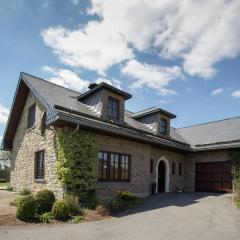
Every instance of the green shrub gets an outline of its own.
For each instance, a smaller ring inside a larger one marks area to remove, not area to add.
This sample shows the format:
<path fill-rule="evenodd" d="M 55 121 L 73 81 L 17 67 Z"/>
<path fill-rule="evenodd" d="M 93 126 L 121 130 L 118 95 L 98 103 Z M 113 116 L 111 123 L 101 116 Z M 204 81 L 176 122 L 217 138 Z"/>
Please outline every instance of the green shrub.
<path fill-rule="evenodd" d="M 128 191 L 118 191 L 120 192 L 116 192 L 115 197 L 116 200 L 119 201 L 126 202 L 130 202 L 137 203 L 139 200 L 139 198 L 135 195 L 132 193 Z"/>
<path fill-rule="evenodd" d="M 8 191 L 13 191 L 13 187 L 9 185 L 8 185 L 6 189 Z"/>
<path fill-rule="evenodd" d="M 236 202 L 237 209 L 238 207 L 240 210 L 240 201 Z"/>
<path fill-rule="evenodd" d="M 78 215 L 83 216 L 85 216 L 87 213 L 87 209 L 81 208 L 78 210 Z"/>
<path fill-rule="evenodd" d="M 84 217 L 82 216 L 74 216 L 72 220 L 71 221 L 71 222 L 76 224 L 84 222 Z"/>
<path fill-rule="evenodd" d="M 64 220 L 68 218 L 70 214 L 67 204 L 62 200 L 59 200 L 55 202 L 52 209 L 52 213 L 55 218 L 59 220 Z"/>
<path fill-rule="evenodd" d="M 7 183 L 6 179 L 1 178 L 0 181 L 0 183 Z"/>
<path fill-rule="evenodd" d="M 10 205 L 17 206 L 18 204 L 24 196 L 16 196 L 14 200 L 11 202 L 10 201 Z"/>
<path fill-rule="evenodd" d="M 66 204 L 68 208 L 70 213 L 73 214 L 73 215 L 78 213 L 80 208 L 79 201 L 78 197 L 73 195 L 68 195 L 67 193 L 64 197 L 64 201 Z"/>
<path fill-rule="evenodd" d="M 110 212 L 108 208 L 106 208 L 108 207 L 103 204 L 101 204 L 97 206 L 96 209 L 97 213 L 103 216 L 106 216 L 110 214 Z"/>
<path fill-rule="evenodd" d="M 31 195 L 26 195 L 28 196 L 21 197 L 17 203 L 17 211 L 16 215 L 18 219 L 25 221 L 33 220 L 36 213 L 36 203 L 34 197 Z"/>
<path fill-rule="evenodd" d="M 109 200 L 106 204 L 107 207 L 111 213 L 113 213 L 117 212 L 122 209 L 122 202 L 115 199 L 110 199 L 112 200 Z"/>
<path fill-rule="evenodd" d="M 31 194 L 31 190 L 27 188 L 24 188 L 18 193 L 22 196 L 26 196 Z"/>
<path fill-rule="evenodd" d="M 84 204 L 83 205 L 84 207 L 92 209 L 95 209 L 96 207 L 99 203 L 99 201 L 96 196 L 95 191 L 93 191 L 89 193 L 87 197 L 87 202 Z"/>
<path fill-rule="evenodd" d="M 53 218 L 53 214 L 51 212 L 47 212 L 42 214 L 39 216 L 39 221 L 45 223 L 49 223 L 52 218 Z"/>
<path fill-rule="evenodd" d="M 47 212 L 50 212 L 52 209 L 53 205 L 55 201 L 55 197 L 53 192 L 47 189 L 43 189 L 41 190 L 40 190 L 36 193 L 35 198 L 37 205 L 37 213 L 40 214 Z"/>

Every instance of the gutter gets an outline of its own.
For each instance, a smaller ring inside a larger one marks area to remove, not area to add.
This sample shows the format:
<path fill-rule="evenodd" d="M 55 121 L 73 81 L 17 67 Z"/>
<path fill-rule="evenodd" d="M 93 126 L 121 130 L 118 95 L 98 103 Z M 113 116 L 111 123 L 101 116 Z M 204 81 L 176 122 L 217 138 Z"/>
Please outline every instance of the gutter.
<path fill-rule="evenodd" d="M 114 134 L 123 136 L 134 139 L 140 140 L 145 142 L 154 144 L 164 146 L 171 148 L 175 148 L 184 151 L 192 151 L 192 149 L 186 145 L 180 144 L 176 142 L 173 142 L 169 140 L 163 140 L 159 138 L 155 137 L 151 135 L 140 133 L 135 130 L 127 129 L 115 125 L 104 123 L 81 116 L 75 116 L 71 114 L 67 114 L 62 112 L 58 112 L 59 116 L 58 120 L 62 120 L 67 122 L 71 122 L 79 125 L 80 126 L 86 127 Z"/>

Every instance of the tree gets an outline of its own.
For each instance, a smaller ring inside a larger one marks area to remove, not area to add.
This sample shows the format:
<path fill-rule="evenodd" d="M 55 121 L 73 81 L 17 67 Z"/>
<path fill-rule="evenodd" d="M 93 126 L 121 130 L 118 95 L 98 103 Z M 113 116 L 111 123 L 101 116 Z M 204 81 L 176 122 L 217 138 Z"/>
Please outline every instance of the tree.
<path fill-rule="evenodd" d="M 2 161 L 3 165 L 4 168 L 6 169 L 10 167 L 11 161 L 11 155 L 9 151 L 5 151 L 1 150 L 0 153 L 0 160 Z"/>

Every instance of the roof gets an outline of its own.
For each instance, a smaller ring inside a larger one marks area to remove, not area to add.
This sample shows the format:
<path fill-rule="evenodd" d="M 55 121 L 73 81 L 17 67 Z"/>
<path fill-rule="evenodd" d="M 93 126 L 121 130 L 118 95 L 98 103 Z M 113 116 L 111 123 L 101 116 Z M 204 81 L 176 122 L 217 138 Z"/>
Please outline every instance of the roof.
<path fill-rule="evenodd" d="M 157 108 L 150 108 L 137 113 L 133 113 L 129 111 L 125 111 L 123 123 L 114 122 L 101 118 L 87 105 L 79 101 L 80 93 L 63 87 L 26 73 L 21 73 L 18 84 L 6 129 L 4 134 L 2 146 L 6 149 L 11 149 L 12 145 L 12 141 L 18 125 L 19 117 L 22 111 L 29 92 L 32 91 L 35 96 L 45 108 L 47 113 L 46 124 L 53 124 L 58 121 L 69 122 L 80 125 L 84 128 L 93 129 L 106 133 L 141 141 L 156 145 L 183 151 L 193 151 L 236 147 L 240 147 L 240 117 L 213 122 L 179 129 L 171 128 L 170 134 L 171 138 L 166 138 L 159 136 L 144 124 L 136 120 L 140 116 L 151 114 L 160 111 L 170 114 L 164 110 Z"/>
<path fill-rule="evenodd" d="M 84 98 L 88 96 L 93 93 L 102 88 L 109 89 L 109 90 L 121 95 L 125 97 L 126 100 L 132 98 L 132 95 L 126 92 L 112 86 L 104 82 L 103 82 L 99 84 L 93 84 L 89 85 L 91 86 L 90 90 L 89 90 L 86 92 L 82 94 L 78 97 L 79 100 Z"/>
<path fill-rule="evenodd" d="M 144 116 L 153 114 L 159 112 L 167 116 L 172 119 L 177 117 L 176 116 L 176 115 L 173 114 L 160 108 L 154 107 L 153 107 L 146 109 L 135 113 L 131 116 L 134 118 L 136 118 L 136 119 Z"/>
<path fill-rule="evenodd" d="M 216 121 L 197 125 L 187 127 L 178 129 L 175 129 L 175 133 L 185 142 L 191 145 L 192 148 L 202 149 L 206 149 L 218 147 L 223 146 L 227 147 L 230 146 L 240 146 L 240 117 L 233 117 L 235 118 L 230 118 Z"/>
<path fill-rule="evenodd" d="M 139 139 L 139 140 L 168 147 L 173 147 L 180 150 L 189 150 L 189 146 L 187 144 L 179 142 L 173 139 L 168 139 L 156 136 L 153 132 L 142 123 L 132 118 L 131 113 L 125 110 L 124 123 L 120 124 L 102 119 L 88 106 L 77 99 L 82 95 L 79 92 L 73 91 L 45 80 L 26 73 L 21 73 L 20 76 L 18 85 L 9 117 L 3 140 L 3 147 L 11 149 L 11 142 L 13 139 L 17 126 L 16 121 L 13 125 L 13 120 L 17 121 L 16 114 L 20 114 L 24 106 L 22 103 L 19 107 L 19 102 L 24 102 L 27 97 L 26 93 L 23 99 L 19 93 L 32 91 L 35 96 L 42 104 L 45 108 L 47 113 L 47 118 L 46 123 L 51 124 L 56 121 L 68 121 L 74 123 L 80 124 L 84 127 L 90 127 L 94 129 L 101 130 L 120 136 L 127 137 L 134 139 Z M 19 112 L 15 112 L 17 108 Z"/>

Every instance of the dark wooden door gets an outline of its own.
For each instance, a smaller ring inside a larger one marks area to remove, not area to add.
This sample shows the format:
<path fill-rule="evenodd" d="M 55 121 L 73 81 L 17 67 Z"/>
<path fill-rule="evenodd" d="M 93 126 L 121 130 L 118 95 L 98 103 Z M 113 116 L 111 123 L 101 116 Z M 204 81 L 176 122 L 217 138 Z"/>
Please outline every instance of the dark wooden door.
<path fill-rule="evenodd" d="M 162 160 L 159 164 L 158 169 L 158 192 L 165 192 L 165 164 Z"/>
<path fill-rule="evenodd" d="M 196 163 L 195 176 L 195 189 L 196 191 L 207 192 L 231 192 L 232 190 L 231 164 L 228 162 L 208 162 L 204 163 Z"/>

